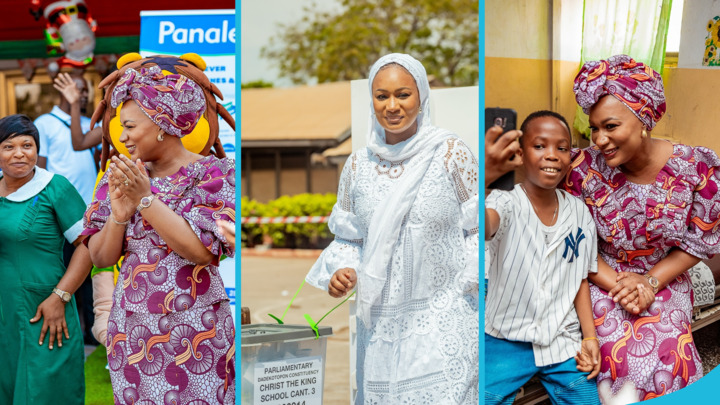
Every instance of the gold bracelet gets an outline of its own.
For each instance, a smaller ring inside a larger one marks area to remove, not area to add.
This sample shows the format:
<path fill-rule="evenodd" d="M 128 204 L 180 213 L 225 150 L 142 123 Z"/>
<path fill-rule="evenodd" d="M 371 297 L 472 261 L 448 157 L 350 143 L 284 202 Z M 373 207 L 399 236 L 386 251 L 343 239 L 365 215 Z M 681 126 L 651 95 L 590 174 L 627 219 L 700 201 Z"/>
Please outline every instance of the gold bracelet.
<path fill-rule="evenodd" d="M 113 222 L 118 225 L 125 225 L 129 224 L 130 220 L 130 219 L 127 220 L 123 222 L 120 222 L 115 219 L 113 214 L 112 211 L 110 217 Z"/>
<path fill-rule="evenodd" d="M 595 340 L 599 342 L 598 338 L 596 337 L 586 337 L 588 338 L 583 338 L 582 341 L 591 340 Z"/>

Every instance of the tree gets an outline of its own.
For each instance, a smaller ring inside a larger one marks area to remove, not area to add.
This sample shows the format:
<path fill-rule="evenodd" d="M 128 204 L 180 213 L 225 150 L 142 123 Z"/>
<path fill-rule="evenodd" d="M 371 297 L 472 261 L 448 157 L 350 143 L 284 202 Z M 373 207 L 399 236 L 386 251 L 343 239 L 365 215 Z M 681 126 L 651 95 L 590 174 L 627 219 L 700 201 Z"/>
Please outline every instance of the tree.
<path fill-rule="evenodd" d="M 261 52 L 262 56 L 277 63 L 282 77 L 287 77 L 297 84 L 310 81 L 327 82 L 367 78 L 369 68 L 379 57 L 392 52 L 408 53 L 422 62 L 428 74 L 441 83 L 449 86 L 473 85 L 478 83 L 479 38 L 478 33 L 478 2 L 474 0 L 340 0 L 343 9 L 339 12 L 317 12 L 314 6 L 304 8 L 303 18 L 297 24 L 279 24 L 280 31 Z"/>

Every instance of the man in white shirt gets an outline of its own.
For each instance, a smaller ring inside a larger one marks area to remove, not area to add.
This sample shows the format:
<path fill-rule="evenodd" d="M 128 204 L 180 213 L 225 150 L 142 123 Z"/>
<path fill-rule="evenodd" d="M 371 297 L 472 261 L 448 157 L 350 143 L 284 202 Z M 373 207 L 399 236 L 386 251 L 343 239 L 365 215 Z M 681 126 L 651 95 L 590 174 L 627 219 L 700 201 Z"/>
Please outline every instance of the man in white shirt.
<path fill-rule="evenodd" d="M 64 76 L 62 77 L 72 80 L 77 87 L 74 99 L 68 100 L 66 92 L 61 91 L 61 100 L 60 105 L 54 107 L 50 113 L 41 115 L 34 122 L 40 134 L 40 147 L 38 161 L 38 166 L 45 168 L 49 171 L 66 177 L 81 195 L 86 204 L 90 204 L 97 175 L 93 150 L 74 150 L 72 139 L 72 127 L 77 125 L 76 130 L 86 133 L 89 131 L 90 119 L 80 115 L 85 113 L 88 99 L 87 84 L 81 76 L 74 77 Z M 55 87 L 59 89 L 56 79 Z"/>

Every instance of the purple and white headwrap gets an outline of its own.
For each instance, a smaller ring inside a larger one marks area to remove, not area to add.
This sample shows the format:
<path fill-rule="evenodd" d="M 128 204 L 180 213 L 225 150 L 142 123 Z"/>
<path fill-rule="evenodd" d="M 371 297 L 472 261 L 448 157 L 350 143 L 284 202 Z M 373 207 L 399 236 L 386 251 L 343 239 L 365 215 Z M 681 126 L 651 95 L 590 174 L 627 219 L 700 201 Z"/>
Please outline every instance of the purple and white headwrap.
<path fill-rule="evenodd" d="M 130 99 L 134 100 L 145 114 L 166 133 L 181 138 L 191 132 L 204 112 L 206 107 L 205 97 L 202 88 L 192 80 L 180 74 L 164 75 L 159 65 L 146 68 L 141 68 L 139 72 L 134 69 L 128 69 L 118 82 L 112 93 L 111 104 L 113 108 Z"/>
<path fill-rule="evenodd" d="M 664 89 L 661 76 L 650 67 L 642 63 L 637 62 L 627 55 L 615 55 L 606 60 L 591 61 L 584 64 L 574 81 L 573 89 L 577 102 L 586 114 L 589 114 L 589 109 L 603 96 L 608 94 L 614 96 L 629 108 L 645 126 L 648 130 L 652 130 L 665 112 L 666 108 Z"/>

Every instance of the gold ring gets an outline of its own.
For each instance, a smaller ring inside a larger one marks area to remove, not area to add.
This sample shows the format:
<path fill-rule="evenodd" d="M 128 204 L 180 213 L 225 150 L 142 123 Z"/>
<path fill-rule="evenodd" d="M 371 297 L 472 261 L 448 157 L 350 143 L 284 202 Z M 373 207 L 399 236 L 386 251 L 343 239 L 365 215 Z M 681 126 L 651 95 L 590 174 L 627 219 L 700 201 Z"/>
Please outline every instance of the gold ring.
<path fill-rule="evenodd" d="M 126 178 L 123 182 L 123 183 L 126 187 L 130 185 L 130 182 L 128 178 Z"/>

